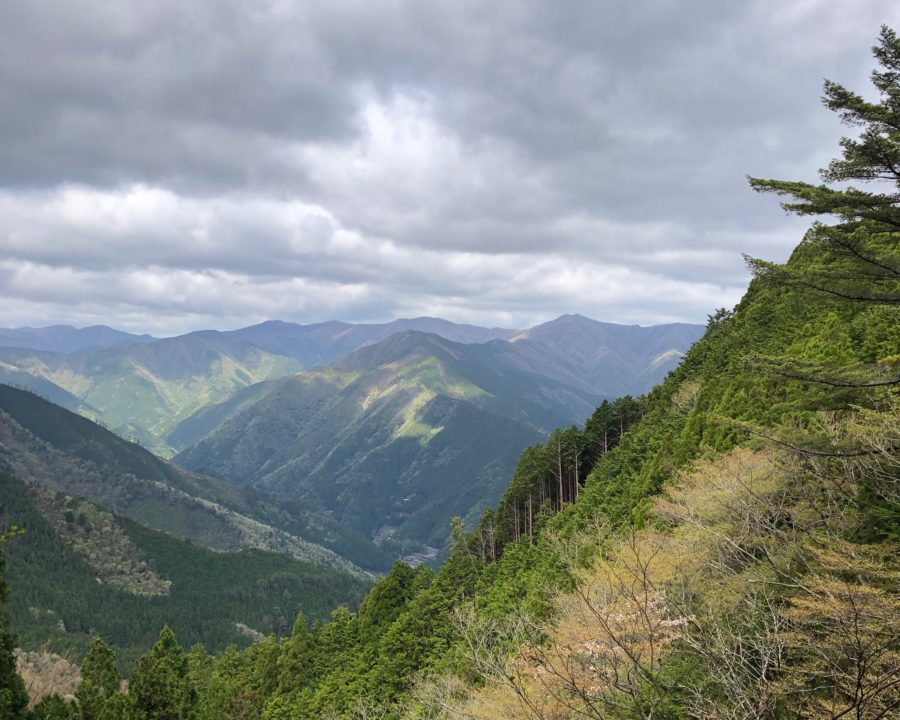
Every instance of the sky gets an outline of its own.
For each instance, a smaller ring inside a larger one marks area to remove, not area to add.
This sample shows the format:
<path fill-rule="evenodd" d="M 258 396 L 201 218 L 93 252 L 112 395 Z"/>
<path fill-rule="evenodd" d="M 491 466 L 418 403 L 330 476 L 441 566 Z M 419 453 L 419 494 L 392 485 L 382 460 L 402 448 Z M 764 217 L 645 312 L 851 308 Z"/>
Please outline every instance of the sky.
<path fill-rule="evenodd" d="M 523 328 L 568 312 L 625 323 L 704 322 L 708 313 L 737 303 L 749 280 L 741 253 L 784 261 L 809 222 L 785 215 L 775 198 L 751 192 L 746 175 L 817 181 L 817 171 L 837 154 L 839 137 L 851 132 L 820 104 L 824 77 L 865 93 L 880 24 L 900 25 L 897 0 L 605 0 L 444 0 L 256 0 L 3 0 L 0 15 L 0 327 L 103 324 L 166 336 L 201 328 L 231 329 L 266 320 L 371 322 L 426 315 L 483 325 Z"/>

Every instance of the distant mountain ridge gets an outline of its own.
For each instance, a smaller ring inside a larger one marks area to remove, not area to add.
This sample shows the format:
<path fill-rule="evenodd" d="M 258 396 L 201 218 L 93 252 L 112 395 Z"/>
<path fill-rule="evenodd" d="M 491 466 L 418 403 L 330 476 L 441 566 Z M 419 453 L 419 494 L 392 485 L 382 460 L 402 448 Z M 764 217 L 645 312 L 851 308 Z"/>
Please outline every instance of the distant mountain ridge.
<path fill-rule="evenodd" d="M 351 354 L 407 332 L 423 332 L 475 349 L 470 354 L 499 373 L 524 372 L 556 382 L 560 391 L 579 397 L 610 397 L 642 393 L 665 376 L 702 332 L 702 326 L 679 324 L 643 327 L 604 323 L 576 315 L 566 315 L 526 330 L 477 327 L 429 317 L 403 319 L 381 324 L 354 324 L 332 321 L 308 325 L 271 321 L 233 331 L 204 330 L 164 339 L 130 335 L 100 326 L 78 330 L 61 326 L 43 329 L 0 330 L 0 336 L 57 350 L 0 346 L 0 381 L 28 388 L 67 408 L 105 424 L 122 436 L 136 441 L 168 458 L 201 440 L 238 406 L 258 394 L 255 384 L 337 364 Z M 586 418 L 577 400 L 566 423 Z M 101 345 L 81 347 L 92 339 Z M 536 425 L 542 427 L 550 422 L 549 416 Z"/>
<path fill-rule="evenodd" d="M 333 321 L 304 325 L 279 321 L 269 321 L 245 328 L 225 333 L 255 345 L 271 352 L 296 358 L 310 368 L 332 362 L 363 346 L 383 340 L 393 334 L 410 330 L 434 334 L 452 341 L 471 344 L 512 337 L 517 334 L 518 330 L 499 328 L 490 328 L 454 323 L 433 317 L 420 317 L 379 324 L 354 324 L 338 321 Z"/>
<path fill-rule="evenodd" d="M 0 347 L 16 347 L 51 352 L 59 354 L 68 354 L 91 348 L 105 347 L 121 342 L 134 342 L 143 343 L 152 342 L 158 339 L 146 334 L 139 335 L 125 332 L 102 325 L 98 325 L 81 328 L 65 325 L 55 325 L 39 328 L 28 327 L 12 328 L 0 328 Z"/>
<path fill-rule="evenodd" d="M 496 365 L 493 344 L 459 344 L 432 334 L 405 331 L 359 349 L 327 367 L 248 388 L 219 409 L 207 408 L 185 424 L 201 422 L 200 415 L 212 416 L 203 438 L 174 458 L 179 464 L 236 482 L 262 487 L 288 498 L 298 498 L 331 514 L 339 523 L 400 552 L 444 543 L 450 516 L 459 514 L 471 520 L 498 496 L 523 448 L 541 439 L 553 427 L 582 422 L 602 397 L 523 369 Z"/>
<path fill-rule="evenodd" d="M 612 396 L 641 394 L 665 378 L 666 374 L 676 367 L 686 352 L 703 334 L 703 326 L 680 323 L 650 326 L 624 325 L 601 322 L 578 315 L 564 315 L 555 320 L 536 326 L 513 336 L 506 345 L 497 345 L 499 352 L 510 364 L 552 377 L 586 390 L 599 391 Z"/>

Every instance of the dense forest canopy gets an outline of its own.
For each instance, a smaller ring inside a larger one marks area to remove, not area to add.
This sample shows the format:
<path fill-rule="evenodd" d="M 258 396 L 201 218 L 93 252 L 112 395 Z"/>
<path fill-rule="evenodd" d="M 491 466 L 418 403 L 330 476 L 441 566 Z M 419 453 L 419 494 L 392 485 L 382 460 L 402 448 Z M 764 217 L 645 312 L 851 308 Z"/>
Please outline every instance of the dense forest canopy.
<path fill-rule="evenodd" d="M 860 134 L 841 141 L 842 155 L 822 172 L 823 184 L 751 179 L 754 189 L 783 194 L 787 210 L 818 218 L 786 265 L 750 259 L 755 278 L 740 305 L 711 315 L 706 333 L 671 376 L 645 396 L 602 404 L 583 428 L 562 429 L 526 451 L 501 502 L 470 532 L 454 521 L 450 556 L 438 571 L 398 564 L 374 586 L 356 613 L 338 608 L 326 623 L 297 618 L 289 638 L 270 637 L 242 651 L 231 647 L 214 659 L 199 645 L 186 652 L 168 627 L 134 669 L 127 694 L 118 691 L 108 652 L 99 641 L 91 649 L 75 704 L 48 697 L 34 710 L 38 717 L 228 718 L 709 718 L 889 719 L 900 716 L 900 397 L 900 38 L 885 26 L 874 50 L 879 67 L 873 74 L 877 103 L 829 81 L 824 102 Z M 5 679 L 6 717 L 25 717 L 16 680 Z M 0 675 L 10 678 L 8 635 L 0 634 Z"/>

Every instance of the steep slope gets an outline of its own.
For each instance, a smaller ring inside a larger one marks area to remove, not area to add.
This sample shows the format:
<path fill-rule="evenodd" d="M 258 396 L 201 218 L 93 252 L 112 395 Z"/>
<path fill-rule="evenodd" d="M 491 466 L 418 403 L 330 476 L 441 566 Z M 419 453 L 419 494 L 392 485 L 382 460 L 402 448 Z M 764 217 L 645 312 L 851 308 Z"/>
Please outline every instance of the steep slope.
<path fill-rule="evenodd" d="M 27 390 L 47 400 L 79 414 L 96 420 L 100 418 L 100 413 L 75 395 L 65 390 L 51 381 L 20 369 L 11 363 L 0 360 L 0 383 Z M 31 356 L 34 351 L 19 351 L 15 354 L 7 354 L 7 358 L 15 362 L 16 354 Z"/>
<path fill-rule="evenodd" d="M 335 567 L 360 574 L 346 557 L 370 569 L 380 569 L 390 560 L 370 542 L 301 503 L 276 502 L 264 493 L 184 471 L 81 417 L 25 391 L 0 384 L 0 470 L 56 491 L 84 498 L 146 526 L 218 551 L 234 551 L 253 547 L 278 552 L 328 567 Z"/>
<path fill-rule="evenodd" d="M 84 413 L 102 421 L 120 435 L 136 439 L 164 456 L 172 453 L 164 438 L 177 423 L 202 407 L 223 399 L 238 389 L 260 381 L 293 373 L 303 368 L 296 360 L 267 352 L 256 347 L 213 331 L 205 331 L 148 343 L 120 343 L 114 346 L 64 355 L 17 349 L 0 349 L 0 363 L 10 381 L 21 381 L 21 372 L 51 383 L 77 397 L 91 409 Z M 37 391 L 42 389 L 33 383 L 20 383 Z"/>
<path fill-rule="evenodd" d="M 412 330 L 434 334 L 454 342 L 469 343 L 481 343 L 497 339 L 506 339 L 516 334 L 515 330 L 499 328 L 488 328 L 454 323 L 437 318 L 422 317 L 409 319 L 401 319 L 381 324 L 356 324 L 334 321 L 305 325 L 276 321 L 269 321 L 231 332 L 227 334 L 253 344 L 268 351 L 298 359 L 309 368 L 330 363 L 366 345 L 380 341 L 395 333 Z"/>
<path fill-rule="evenodd" d="M 217 430 L 176 457 L 177 463 L 237 482 L 261 486 L 288 497 L 298 497 L 333 514 L 337 521 L 397 550 L 444 543 L 451 515 L 473 518 L 497 497 L 521 450 L 541 437 L 551 426 L 583 421 L 597 401 L 597 396 L 523 370 L 494 367 L 488 346 L 454 343 L 430 334 L 403 332 L 363 348 L 329 367 L 270 383 L 245 394 Z"/>
<path fill-rule="evenodd" d="M 26 650 L 48 646 L 57 653 L 81 655 L 93 637 L 100 635 L 118 649 L 126 669 L 151 645 L 162 624 L 170 624 L 187 642 L 202 642 L 215 653 L 232 643 L 243 646 L 269 633 L 284 634 L 299 611 L 312 618 L 324 619 L 339 605 L 355 607 L 368 585 L 368 580 L 260 550 L 219 554 L 144 528 L 84 501 L 0 474 L 0 517 L 25 529 L 25 534 L 4 544 L 9 584 L 16 589 L 11 608 L 12 625 Z"/>
<path fill-rule="evenodd" d="M 509 343 L 492 343 L 499 358 L 513 366 L 551 377 L 574 386 L 611 396 L 640 395 L 665 378 L 667 373 L 676 367 L 692 344 L 702 336 L 703 326 L 678 323 L 645 327 L 600 322 L 578 315 L 564 315 L 557 319 L 531 328 L 512 337 Z"/>
<path fill-rule="evenodd" d="M 822 296 L 756 280 L 735 312 L 719 312 L 680 366 L 633 408 L 626 399 L 601 406 L 582 431 L 555 433 L 545 446 L 525 452 L 499 507 L 483 516 L 470 535 L 455 533 L 450 556 L 437 573 L 398 565 L 376 584 L 356 615 L 340 615 L 316 634 L 314 672 L 259 702 L 273 717 L 353 717 L 358 708 L 391 718 L 660 717 L 779 717 L 771 708 L 786 708 L 785 717 L 847 717 L 858 706 L 858 717 L 890 717 L 897 704 L 900 593 L 897 589 L 900 462 L 898 457 L 900 309 L 877 303 L 835 302 Z M 614 448 L 605 444 L 579 492 L 554 491 L 585 459 L 577 449 L 625 426 Z M 787 267 L 799 272 L 814 246 L 799 248 Z M 887 251 L 896 260 L 896 232 Z"/>
<path fill-rule="evenodd" d="M 91 348 L 107 347 L 125 341 L 144 343 L 156 340 L 148 334 L 138 335 L 124 332 L 100 325 L 80 328 L 64 325 L 56 325 L 42 328 L 25 327 L 17 328 L 0 328 L 0 347 L 17 347 L 61 354 L 68 354 Z"/>

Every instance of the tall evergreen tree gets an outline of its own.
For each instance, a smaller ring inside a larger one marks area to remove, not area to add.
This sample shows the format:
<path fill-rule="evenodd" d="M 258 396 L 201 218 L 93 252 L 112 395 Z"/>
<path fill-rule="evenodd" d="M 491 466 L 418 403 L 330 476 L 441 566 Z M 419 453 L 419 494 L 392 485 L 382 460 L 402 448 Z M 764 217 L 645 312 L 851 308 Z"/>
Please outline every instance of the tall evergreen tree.
<path fill-rule="evenodd" d="M 84 720 L 96 720 L 99 716 L 108 699 L 118 692 L 121 682 L 121 676 L 118 669 L 115 652 L 99 637 L 93 640 L 81 667 L 81 681 L 75 692 L 81 711 Z"/>
<path fill-rule="evenodd" d="M 35 706 L 32 712 L 32 720 L 79 720 L 81 716 L 77 707 L 72 704 L 67 702 L 59 694 L 53 693 L 43 697 L 39 703 Z"/>
<path fill-rule="evenodd" d="M 826 81 L 823 101 L 826 107 L 839 113 L 845 125 L 862 128 L 859 138 L 842 138 L 842 157 L 834 160 L 820 173 L 823 184 L 815 185 L 803 182 L 750 178 L 751 185 L 756 191 L 776 193 L 790 199 L 782 204 L 788 212 L 808 216 L 838 218 L 838 224 L 815 224 L 797 251 L 807 262 L 783 265 L 750 258 L 750 267 L 756 274 L 840 300 L 900 306 L 900 129 L 900 42 L 895 31 L 883 25 L 878 44 L 872 49 L 881 67 L 872 72 L 871 79 L 880 97 L 878 102 L 871 102 L 836 82 Z M 855 181 L 869 184 L 874 189 L 862 190 L 854 186 L 835 187 L 836 183 L 851 183 Z"/>
<path fill-rule="evenodd" d="M 189 665 L 186 653 L 178 643 L 172 630 L 166 625 L 161 632 L 157 642 L 148 653 L 140 658 L 134 669 L 129 686 L 129 694 L 137 717 L 141 720 L 193 720 L 196 716 L 197 693 L 191 682 Z"/>
<path fill-rule="evenodd" d="M 278 661 L 279 685 L 279 690 L 286 693 L 303 688 L 310 680 L 315 661 L 315 643 L 312 634 L 308 631 L 305 615 L 301 612 L 294 623 L 291 636 L 283 648 L 281 656 Z"/>
<path fill-rule="evenodd" d="M 868 321 L 900 325 L 900 39 L 893 30 L 883 25 L 874 54 L 880 66 L 870 75 L 879 99 L 875 103 L 833 81 L 826 81 L 823 101 L 826 107 L 838 113 L 845 125 L 861 128 L 859 137 L 841 139 L 842 155 L 821 172 L 822 184 L 750 178 L 751 187 L 760 192 L 772 192 L 789 199 L 781 205 L 789 212 L 832 220 L 831 225 L 817 220 L 786 265 L 748 258 L 753 273 L 764 282 L 796 288 L 833 302 L 836 307 L 865 304 L 870 306 Z M 900 384 L 900 346 L 867 349 L 867 362 L 845 362 L 834 343 L 823 337 L 819 347 L 811 347 L 811 352 L 775 358 L 757 358 L 757 362 L 776 375 L 833 389 L 829 396 L 831 407 L 865 404 L 872 391 Z M 866 183 L 870 189 L 863 190 L 849 183 Z"/>
<path fill-rule="evenodd" d="M 24 720 L 27 716 L 28 694 L 21 678 L 17 671 L 15 656 L 13 652 L 16 646 L 16 638 L 9 630 L 9 620 L 6 604 L 8 599 L 9 591 L 4 578 L 5 562 L 2 551 L 2 543 L 8 538 L 10 534 L 0 534 L 0 720 Z"/>

